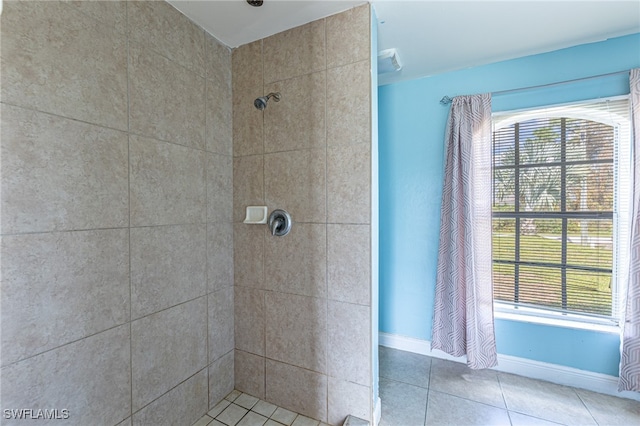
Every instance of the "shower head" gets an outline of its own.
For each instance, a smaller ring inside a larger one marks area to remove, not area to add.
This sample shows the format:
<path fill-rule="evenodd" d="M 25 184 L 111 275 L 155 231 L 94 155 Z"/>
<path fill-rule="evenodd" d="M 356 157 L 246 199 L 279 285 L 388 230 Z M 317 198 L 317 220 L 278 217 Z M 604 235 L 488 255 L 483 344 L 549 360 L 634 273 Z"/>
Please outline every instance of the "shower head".
<path fill-rule="evenodd" d="M 260 97 L 254 100 L 254 105 L 257 109 L 261 110 L 265 109 L 270 98 L 273 98 L 275 102 L 279 102 L 281 98 L 281 96 L 280 92 L 271 92 L 266 96 Z"/>

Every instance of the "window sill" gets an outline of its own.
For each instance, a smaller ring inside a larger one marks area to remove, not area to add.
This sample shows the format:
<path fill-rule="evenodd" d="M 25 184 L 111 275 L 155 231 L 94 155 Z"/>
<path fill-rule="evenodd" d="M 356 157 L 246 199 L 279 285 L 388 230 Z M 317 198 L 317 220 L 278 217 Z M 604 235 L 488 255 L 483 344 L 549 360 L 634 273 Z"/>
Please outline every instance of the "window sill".
<path fill-rule="evenodd" d="M 551 311 L 523 308 L 515 308 L 511 306 L 494 303 L 494 318 L 498 319 L 559 327 L 585 330 L 617 334 L 621 333 L 618 325 L 606 320 L 599 320 L 587 317 L 582 317 L 578 315 L 562 315 Z"/>

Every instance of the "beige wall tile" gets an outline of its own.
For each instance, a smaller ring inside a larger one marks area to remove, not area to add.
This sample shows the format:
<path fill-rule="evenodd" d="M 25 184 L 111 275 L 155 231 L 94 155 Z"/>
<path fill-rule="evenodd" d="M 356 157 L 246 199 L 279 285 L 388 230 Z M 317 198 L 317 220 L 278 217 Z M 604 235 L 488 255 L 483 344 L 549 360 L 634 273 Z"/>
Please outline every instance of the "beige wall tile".
<path fill-rule="evenodd" d="M 208 366 L 209 380 L 209 409 L 212 409 L 217 404 L 234 389 L 234 351 L 231 351 Z"/>
<path fill-rule="evenodd" d="M 129 104 L 131 132 L 200 149 L 205 149 L 205 79 L 174 62 L 148 49 L 141 48 L 134 44 L 129 47 Z M 136 4 L 141 2 L 131 2 Z"/>
<path fill-rule="evenodd" d="M 214 37 L 205 32 L 205 72 L 207 78 L 217 80 L 230 88 L 232 83 L 232 50 Z"/>
<path fill-rule="evenodd" d="M 352 225 L 330 224 L 327 227 L 327 283 L 329 299 L 346 302 L 370 306 L 371 300 L 370 292 L 371 286 L 371 244 L 370 237 L 371 229 L 369 225 Z"/>
<path fill-rule="evenodd" d="M 129 320 L 129 266 L 128 233 L 126 229 L 4 236 L 1 240 L 2 262 L 1 312 L 2 316 L 2 365 L 6 365 L 110 328 Z"/>
<path fill-rule="evenodd" d="M 325 20 L 318 20 L 274 35 L 264 39 L 264 83 L 266 84 L 325 69 L 326 64 L 325 55 Z"/>
<path fill-rule="evenodd" d="M 107 25 L 120 33 L 126 34 L 127 18 L 127 1 L 116 1 L 118 0 L 104 1 L 99 0 L 89 1 L 65 0 L 65 4 L 71 6 L 82 13 Z"/>
<path fill-rule="evenodd" d="M 79 426 L 94 424 L 96 419 L 105 424 L 116 424 L 131 415 L 130 351 L 129 346 L 129 325 L 123 325 L 3 368 L 0 372 L 2 383 L 1 396 L 3 407 L 14 408 L 53 408 L 69 410 L 69 419 L 60 423 Z M 23 419 L 12 424 L 25 424 Z"/>
<path fill-rule="evenodd" d="M 259 289 L 264 289 L 264 241 L 266 230 L 263 226 L 238 223 L 234 225 L 234 281 L 236 287 L 249 287 Z"/>
<path fill-rule="evenodd" d="M 328 423 L 335 425 L 342 425 L 347 416 L 351 415 L 365 420 L 370 421 L 371 409 L 371 389 L 367 386 L 363 386 L 350 382 L 330 377 L 328 379 Z"/>
<path fill-rule="evenodd" d="M 207 162 L 207 222 L 232 222 L 233 216 L 233 157 L 225 155 L 221 155 L 210 153 L 206 154 Z"/>
<path fill-rule="evenodd" d="M 195 24 L 168 3 L 161 1 L 128 1 L 128 25 L 130 39 L 147 47 L 191 70 L 204 78 L 205 36 L 204 30 Z"/>
<path fill-rule="evenodd" d="M 261 399 L 265 399 L 265 358 L 261 356 L 256 355 L 236 349 L 235 354 L 235 388 L 240 391 L 252 395 Z"/>
<path fill-rule="evenodd" d="M 263 156 L 258 155 L 256 156 L 238 157 L 234 158 L 233 165 L 233 207 L 234 212 L 233 216 L 234 222 L 241 222 L 245 219 L 246 207 L 253 205 L 264 205 L 264 161 Z"/>
<path fill-rule="evenodd" d="M 171 389 L 207 365 L 207 301 L 206 296 L 131 322 L 131 333 L 133 409 L 135 412 Z"/>
<path fill-rule="evenodd" d="M 327 46 L 327 67 L 330 68 L 369 59 L 370 55 L 370 6 L 366 4 L 326 18 Z"/>
<path fill-rule="evenodd" d="M 3 233 L 32 232 L 84 229 L 102 227 L 119 227 L 128 225 L 128 202 L 127 137 L 125 133 L 3 104 L 1 109 L 2 131 L 2 144 L 0 148 L 2 168 L 0 205 L 2 209 L 1 224 Z"/>
<path fill-rule="evenodd" d="M 321 374 L 268 359 L 266 359 L 266 400 L 286 409 L 326 422 L 327 416 L 327 377 Z"/>
<path fill-rule="evenodd" d="M 264 122 L 265 152 L 275 152 L 309 148 L 323 148 L 326 142 L 325 117 L 326 96 L 325 71 L 321 71 L 267 85 L 265 89 L 265 93 L 276 92 L 281 92 L 281 101 L 276 103 L 271 100 L 264 112 Z"/>
<path fill-rule="evenodd" d="M 328 223 L 343 223 L 366 224 L 370 223 L 371 217 L 371 175 L 370 144 L 358 144 L 341 147 L 329 147 L 327 154 L 327 185 Z"/>
<path fill-rule="evenodd" d="M 264 329 L 265 320 L 264 291 L 240 287 L 236 287 L 234 295 L 235 312 L 234 315 L 235 337 L 235 348 L 258 355 L 264 355 L 264 338 L 265 334 Z"/>
<path fill-rule="evenodd" d="M 205 368 L 197 373 L 133 415 L 133 426 L 159 425 L 163 424 L 170 425 L 178 425 L 180 424 L 191 425 L 197 421 L 208 409 L 208 380 L 207 369 Z"/>
<path fill-rule="evenodd" d="M 332 301 L 328 301 L 328 342 L 327 346 L 328 358 L 328 374 L 333 377 L 370 387 L 371 377 L 371 331 L 370 308 L 364 306 Z"/>
<path fill-rule="evenodd" d="M 131 308 L 132 318 L 136 319 L 207 294 L 206 271 L 206 225 L 172 225 L 137 228 L 131 228 L 130 233 L 131 257 Z"/>
<path fill-rule="evenodd" d="M 208 343 L 209 362 L 213 362 L 234 349 L 234 290 L 230 287 L 208 294 L 208 307 L 209 313 L 208 317 L 209 321 L 208 332 L 209 336 Z"/>
<path fill-rule="evenodd" d="M 233 50 L 232 55 L 232 64 L 233 86 L 234 92 L 241 90 L 245 90 L 250 88 L 263 86 L 263 59 L 262 55 L 263 43 L 262 39 L 254 42 L 241 46 Z"/>
<path fill-rule="evenodd" d="M 233 98 L 230 83 L 225 83 L 217 79 L 207 79 L 206 84 L 206 114 L 205 118 L 206 122 L 205 136 L 206 142 L 206 150 L 220 154 L 229 155 L 233 155 L 233 125 L 232 121 L 233 115 Z"/>
<path fill-rule="evenodd" d="M 5 2 L 2 15 L 1 95 L 3 102 L 9 103 L 122 130 L 127 130 L 127 51 L 125 36 L 66 5 L 56 2 Z"/>
<path fill-rule="evenodd" d="M 370 61 L 367 60 L 327 70 L 327 145 L 343 145 L 353 143 L 371 143 L 371 114 Z"/>
<path fill-rule="evenodd" d="M 209 223 L 207 226 L 207 265 L 208 271 L 207 275 L 208 283 L 208 291 L 213 292 L 225 288 L 234 286 L 234 255 L 233 224 L 229 223 Z"/>
<path fill-rule="evenodd" d="M 319 297 L 326 297 L 327 293 L 326 276 L 326 226 L 322 224 L 294 223 L 289 234 L 284 237 L 274 237 L 266 230 L 265 245 L 265 288 L 287 293 Z"/>
<path fill-rule="evenodd" d="M 263 95 L 263 90 L 261 85 L 237 88 L 234 84 L 233 95 L 233 152 L 234 156 L 242 156 L 260 154 L 264 153 L 263 128 L 264 112 L 255 108 L 254 103 L 255 99 Z"/>
<path fill-rule="evenodd" d="M 272 292 L 267 292 L 265 296 L 266 316 L 266 357 L 322 373 L 326 373 L 327 351 L 327 321 L 326 300 L 317 298 Z"/>
<path fill-rule="evenodd" d="M 326 154 L 324 149 L 290 151 L 285 153 L 269 154 L 264 156 L 265 192 L 266 204 L 271 209 L 277 208 L 287 210 L 291 215 L 293 222 L 326 222 L 325 159 Z"/>
<path fill-rule="evenodd" d="M 192 223 L 204 223 L 206 218 L 205 175 L 205 157 L 204 152 L 152 139 L 135 136 L 130 136 L 130 158 L 131 170 L 130 183 L 131 225 L 135 226 Z"/>

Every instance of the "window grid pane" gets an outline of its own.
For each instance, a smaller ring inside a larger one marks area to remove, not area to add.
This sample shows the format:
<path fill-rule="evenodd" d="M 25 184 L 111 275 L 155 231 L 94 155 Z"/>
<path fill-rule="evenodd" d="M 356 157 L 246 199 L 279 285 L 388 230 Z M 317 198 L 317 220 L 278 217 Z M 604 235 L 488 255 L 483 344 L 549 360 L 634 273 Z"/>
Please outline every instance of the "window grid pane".
<path fill-rule="evenodd" d="M 613 207 L 613 156 L 614 128 L 605 124 L 573 118 L 539 118 L 510 125 L 494 132 L 493 250 L 494 266 L 494 299 L 511 303 L 543 307 L 583 313 L 611 316 L 611 291 Z"/>

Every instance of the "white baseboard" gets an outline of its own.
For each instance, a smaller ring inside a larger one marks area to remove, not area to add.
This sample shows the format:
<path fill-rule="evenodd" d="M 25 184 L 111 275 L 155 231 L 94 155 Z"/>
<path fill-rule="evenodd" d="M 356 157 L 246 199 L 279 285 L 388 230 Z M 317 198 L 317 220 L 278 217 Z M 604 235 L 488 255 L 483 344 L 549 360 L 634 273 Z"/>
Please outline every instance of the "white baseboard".
<path fill-rule="evenodd" d="M 498 366 L 492 369 L 499 371 L 551 382 L 624 398 L 640 401 L 640 393 L 627 391 L 623 392 L 617 392 L 618 377 L 573 368 L 555 364 L 546 363 L 538 361 L 506 355 L 498 354 Z M 379 337 L 379 345 L 392 348 L 457 362 L 466 363 L 466 357 L 454 357 L 438 350 L 432 351 L 430 341 L 423 340 L 380 332 Z"/>

